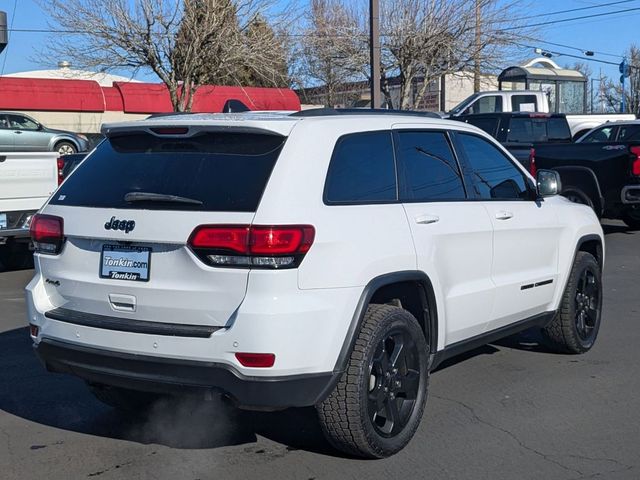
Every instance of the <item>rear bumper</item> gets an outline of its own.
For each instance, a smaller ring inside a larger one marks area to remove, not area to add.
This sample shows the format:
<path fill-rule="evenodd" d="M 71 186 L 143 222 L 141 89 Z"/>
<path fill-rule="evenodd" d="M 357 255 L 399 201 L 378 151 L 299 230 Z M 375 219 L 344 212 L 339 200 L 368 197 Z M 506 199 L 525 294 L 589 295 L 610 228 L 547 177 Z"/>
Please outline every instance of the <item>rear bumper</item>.
<path fill-rule="evenodd" d="M 640 185 L 629 185 L 622 188 L 621 194 L 621 200 L 623 204 L 627 205 L 640 204 Z"/>
<path fill-rule="evenodd" d="M 241 374 L 228 365 L 217 363 L 171 359 L 101 350 L 45 338 L 33 346 L 36 353 L 47 369 L 52 372 L 73 374 L 89 382 L 110 385 L 134 390 L 174 394 L 212 391 L 224 393 L 232 398 L 239 406 L 259 408 L 279 408 L 312 406 L 323 400 L 330 393 L 335 373 L 327 373 L 271 377 L 249 377 Z"/>

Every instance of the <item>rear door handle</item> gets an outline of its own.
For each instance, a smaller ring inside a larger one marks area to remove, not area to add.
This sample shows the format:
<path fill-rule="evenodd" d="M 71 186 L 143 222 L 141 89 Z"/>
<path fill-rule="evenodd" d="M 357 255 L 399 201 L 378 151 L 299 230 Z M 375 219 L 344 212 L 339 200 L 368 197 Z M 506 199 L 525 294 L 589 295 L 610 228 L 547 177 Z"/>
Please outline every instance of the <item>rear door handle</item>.
<path fill-rule="evenodd" d="M 415 220 L 417 224 L 430 224 L 435 223 L 439 221 L 439 217 L 434 215 L 422 215 L 417 217 L 416 216 Z"/>
<path fill-rule="evenodd" d="M 506 211 L 500 211 L 496 213 L 495 218 L 499 220 L 506 220 L 510 219 L 514 216 L 512 212 Z"/>

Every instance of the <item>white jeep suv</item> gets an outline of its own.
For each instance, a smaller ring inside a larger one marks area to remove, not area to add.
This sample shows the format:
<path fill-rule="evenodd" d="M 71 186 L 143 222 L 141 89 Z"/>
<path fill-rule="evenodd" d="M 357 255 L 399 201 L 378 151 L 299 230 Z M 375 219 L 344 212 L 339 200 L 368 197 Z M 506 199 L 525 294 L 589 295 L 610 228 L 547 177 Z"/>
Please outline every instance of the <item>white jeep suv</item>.
<path fill-rule="evenodd" d="M 29 327 L 37 354 L 49 371 L 69 373 L 84 379 L 98 399 L 120 409 L 144 408 L 158 394 L 219 392 L 243 408 L 274 408 L 316 406 L 325 435 L 336 448 L 362 457 L 384 457 L 399 451 L 415 434 L 425 407 L 429 373 L 444 359 L 530 327 L 542 328 L 552 347 L 572 354 L 590 350 L 599 330 L 602 298 L 603 232 L 592 210 L 556 195 L 560 181 L 556 172 L 539 171 L 537 182 L 494 140 L 475 127 L 452 121 L 398 113 L 308 112 L 293 114 L 180 115 L 104 126 L 105 141 L 73 172 L 32 222 L 36 275 L 27 287 Z"/>

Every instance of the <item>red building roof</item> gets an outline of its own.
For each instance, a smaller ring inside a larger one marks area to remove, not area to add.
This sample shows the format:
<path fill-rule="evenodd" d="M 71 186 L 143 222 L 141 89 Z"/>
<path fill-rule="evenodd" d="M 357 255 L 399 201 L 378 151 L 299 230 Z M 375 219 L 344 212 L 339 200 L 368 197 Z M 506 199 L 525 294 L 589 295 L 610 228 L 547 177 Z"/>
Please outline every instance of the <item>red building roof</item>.
<path fill-rule="evenodd" d="M 114 82 L 113 87 L 102 87 L 94 80 L 43 79 L 11 77 L 0 77 L 0 109 L 27 111 L 101 112 L 108 111 L 121 111 L 125 113 L 144 114 L 171 112 L 172 108 L 168 91 L 164 84 L 128 82 Z M 291 89 L 243 87 L 213 86 L 201 86 L 196 93 L 193 104 L 193 112 L 221 112 L 226 101 L 233 99 L 239 100 L 252 110 L 300 110 L 300 100 Z"/>

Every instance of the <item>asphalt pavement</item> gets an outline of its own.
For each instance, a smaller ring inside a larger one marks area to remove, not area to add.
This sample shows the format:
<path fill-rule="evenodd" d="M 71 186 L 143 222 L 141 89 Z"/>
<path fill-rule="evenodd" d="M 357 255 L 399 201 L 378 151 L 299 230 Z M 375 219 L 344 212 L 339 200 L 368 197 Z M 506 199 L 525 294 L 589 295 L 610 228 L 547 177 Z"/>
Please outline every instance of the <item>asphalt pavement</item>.
<path fill-rule="evenodd" d="M 47 373 L 33 355 L 26 326 L 23 289 L 33 274 L 31 270 L 7 272 L 0 267 L 0 478 L 4 480 L 23 479 L 257 479 L 405 479 L 585 479 L 640 479 L 640 233 L 629 232 L 620 222 L 607 226 L 603 321 L 597 345 L 587 355 L 571 356 L 548 353 L 536 332 L 528 332 L 476 350 L 447 363 L 432 375 L 426 415 L 414 439 L 403 451 L 388 460 L 368 461 L 348 458 L 333 450 L 323 439 L 311 408 L 274 413 L 235 413 L 216 401 L 202 402 L 189 399 L 157 404 L 144 418 L 125 418 L 94 399 L 77 378 Z"/>

